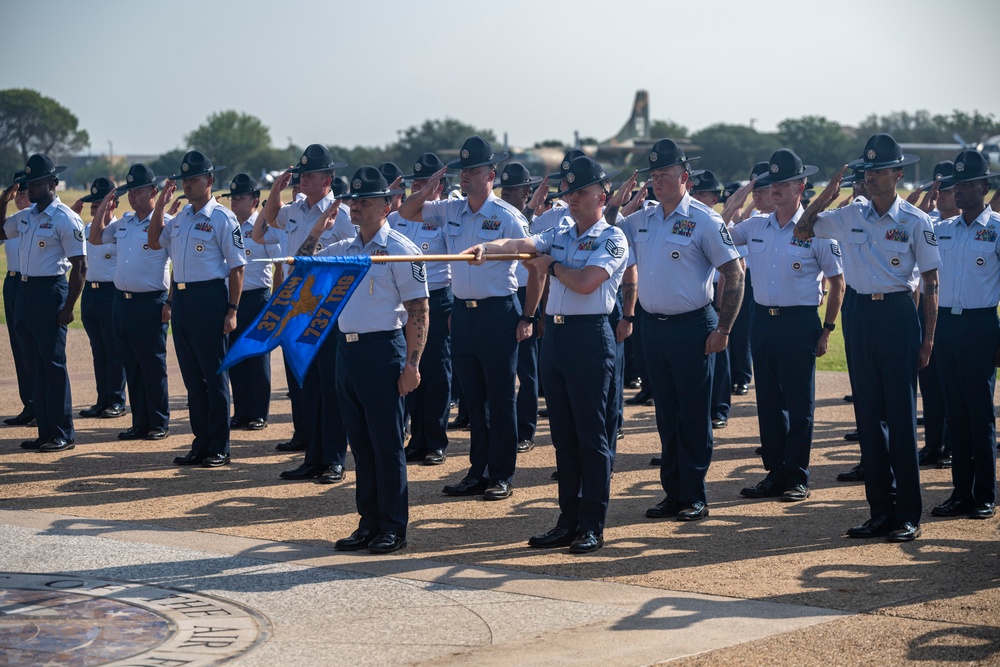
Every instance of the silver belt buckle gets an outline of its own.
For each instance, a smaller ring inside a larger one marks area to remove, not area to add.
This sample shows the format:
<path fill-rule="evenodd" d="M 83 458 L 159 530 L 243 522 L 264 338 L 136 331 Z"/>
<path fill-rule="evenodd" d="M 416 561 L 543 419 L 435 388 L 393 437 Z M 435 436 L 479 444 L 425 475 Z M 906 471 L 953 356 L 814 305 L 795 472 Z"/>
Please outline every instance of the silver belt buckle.
<path fill-rule="evenodd" d="M 133 298 L 133 294 L 129 292 L 123 292 L 124 298 L 128 300 Z"/>
<path fill-rule="evenodd" d="M 963 311 L 963 307 L 954 307 L 952 308 L 951 309 L 951 313 L 954 315 L 961 315 Z"/>
<path fill-rule="evenodd" d="M 872 294 L 871 296 L 871 300 L 874 301 L 883 301 L 884 299 L 884 294 L 879 293 L 881 294 Z"/>
<path fill-rule="evenodd" d="M 466 300 L 464 305 L 468 308 L 477 308 L 478 306 L 478 301 L 476 300 Z"/>
<path fill-rule="evenodd" d="M 345 338 L 346 342 L 351 343 L 360 341 L 359 334 L 355 333 L 346 333 Z"/>
<path fill-rule="evenodd" d="M 100 285 L 99 286 L 99 282 L 91 282 L 90 284 L 92 289 L 98 289 Z"/>
<path fill-rule="evenodd" d="M 553 322 L 556 324 L 564 324 L 565 322 L 565 316 L 563 315 L 554 315 L 553 318 Z"/>
<path fill-rule="evenodd" d="M 774 316 L 778 316 L 780 313 L 780 309 L 776 307 L 772 308 L 768 308 L 767 312 L 768 312 L 769 315 Z"/>
<path fill-rule="evenodd" d="M 28 277 L 27 275 L 22 273 L 21 277 L 21 281 L 24 282 L 28 282 Z"/>
<path fill-rule="evenodd" d="M 177 288 L 180 290 L 185 290 L 187 286 L 186 287 L 186 283 L 177 283 Z"/>

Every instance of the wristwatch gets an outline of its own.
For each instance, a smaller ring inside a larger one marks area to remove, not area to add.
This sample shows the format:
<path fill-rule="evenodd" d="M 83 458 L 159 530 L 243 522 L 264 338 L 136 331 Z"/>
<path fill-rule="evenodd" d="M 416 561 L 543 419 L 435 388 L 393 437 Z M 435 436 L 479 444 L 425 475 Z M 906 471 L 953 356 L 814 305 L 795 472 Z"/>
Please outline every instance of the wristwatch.
<path fill-rule="evenodd" d="M 227 308 L 231 310 L 236 311 L 238 310 L 238 305 L 233 303 L 227 303 Z"/>
<path fill-rule="evenodd" d="M 625 315 L 623 315 L 621 319 L 627 321 L 633 324 L 637 316 L 633 315 L 629 316 Z"/>
<path fill-rule="evenodd" d="M 555 266 L 559 264 L 559 262 L 558 261 L 554 261 L 548 265 L 547 271 L 548 275 L 555 277 Z"/>
<path fill-rule="evenodd" d="M 522 314 L 519 319 L 528 323 L 532 324 L 536 324 L 539 318 L 536 316 L 531 316 L 524 314 Z"/>
<path fill-rule="evenodd" d="M 828 330 L 831 332 L 835 331 L 836 327 L 836 323 L 825 322 L 824 321 L 823 328 Z"/>

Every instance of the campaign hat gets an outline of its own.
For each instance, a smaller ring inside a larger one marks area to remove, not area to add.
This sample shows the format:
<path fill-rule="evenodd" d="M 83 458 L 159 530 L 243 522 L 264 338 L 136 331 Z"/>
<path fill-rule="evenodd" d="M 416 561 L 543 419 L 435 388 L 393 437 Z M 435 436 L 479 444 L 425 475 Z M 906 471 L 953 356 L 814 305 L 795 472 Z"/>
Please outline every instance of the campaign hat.
<path fill-rule="evenodd" d="M 349 185 L 349 192 L 337 198 L 344 199 L 355 199 L 385 197 L 390 197 L 404 193 L 404 190 L 391 190 L 385 177 L 376 166 L 362 166 L 355 173 Z"/>
<path fill-rule="evenodd" d="M 446 166 L 435 153 L 427 152 L 419 156 L 413 167 L 413 173 L 409 175 L 403 176 L 405 180 L 425 179 L 429 177 Z"/>
<path fill-rule="evenodd" d="M 23 170 L 23 175 L 14 181 L 19 184 L 31 182 L 45 178 L 54 176 L 65 170 L 67 166 L 56 166 L 48 156 L 44 154 L 33 154 L 29 158 Z"/>
<path fill-rule="evenodd" d="M 520 162 L 513 161 L 506 164 L 498 178 L 494 183 L 493 187 L 498 188 L 528 186 L 533 187 L 537 185 L 542 181 L 542 177 L 532 177 L 527 167 Z"/>
<path fill-rule="evenodd" d="M 396 179 L 404 176 L 400 168 L 394 162 L 384 162 L 377 166 L 378 168 L 385 178 L 387 182 L 391 185 Z"/>
<path fill-rule="evenodd" d="M 120 185 L 116 190 L 116 194 L 120 196 L 124 194 L 130 190 L 151 185 L 159 188 L 165 179 L 164 177 L 156 176 L 152 169 L 143 163 L 136 163 L 131 165 L 127 173 L 124 184 Z"/>
<path fill-rule="evenodd" d="M 333 178 L 331 186 L 331 191 L 335 198 L 339 198 L 348 193 L 350 189 L 346 177 L 341 175 Z"/>
<path fill-rule="evenodd" d="M 956 183 L 987 179 L 1000 175 L 1000 172 L 991 171 L 988 159 L 976 150 L 962 150 L 954 160 L 954 171 L 953 175 L 945 179 L 952 186 Z"/>
<path fill-rule="evenodd" d="M 310 144 L 304 151 L 297 164 L 289 169 L 288 172 L 301 174 L 310 172 L 325 171 L 333 171 L 348 166 L 348 163 L 340 162 L 335 161 L 332 155 L 327 147 L 320 144 Z"/>
<path fill-rule="evenodd" d="M 867 171 L 891 168 L 898 168 L 919 162 L 920 158 L 912 154 L 904 154 L 900 145 L 889 133 L 876 133 L 869 138 L 862 153 L 861 157 L 847 164 L 852 167 L 860 167 Z"/>
<path fill-rule="evenodd" d="M 932 178 L 930 182 L 918 186 L 916 190 L 921 191 L 928 190 L 933 187 L 934 183 L 941 181 L 939 187 L 939 191 L 950 190 L 954 185 L 953 181 L 948 180 L 954 173 L 954 162 L 950 160 L 945 160 L 937 163 L 934 168 Z"/>
<path fill-rule="evenodd" d="M 715 192 L 721 195 L 724 187 L 712 170 L 696 170 L 691 173 L 692 192 Z"/>
<path fill-rule="evenodd" d="M 91 185 L 90 193 L 80 198 L 80 202 L 88 203 L 99 202 L 112 191 L 116 190 L 116 185 L 111 179 L 104 177 L 96 177 Z"/>
<path fill-rule="evenodd" d="M 580 190 L 596 183 L 608 181 L 620 172 L 616 171 L 608 173 L 595 159 L 585 155 L 573 159 L 565 176 L 568 186 L 565 190 L 557 193 L 553 197 L 562 197 L 570 193 Z"/>
<path fill-rule="evenodd" d="M 230 192 L 218 195 L 224 197 L 230 197 L 247 194 L 255 195 L 259 196 L 260 188 L 256 181 L 249 174 L 243 173 L 238 173 L 232 180 L 230 184 Z"/>
<path fill-rule="evenodd" d="M 506 160 L 509 156 L 506 152 L 495 153 L 490 143 L 477 134 L 465 140 L 460 151 L 458 159 L 452 161 L 447 164 L 449 169 L 471 169 L 482 166 L 493 165 Z"/>
<path fill-rule="evenodd" d="M 578 157 L 586 155 L 581 149 L 575 148 L 567 150 L 560 164 L 559 171 L 549 175 L 546 177 L 552 180 L 561 181 L 569 170 L 572 160 Z"/>
<path fill-rule="evenodd" d="M 199 151 L 193 150 L 185 154 L 182 161 L 180 173 L 169 176 L 167 180 L 176 180 L 195 177 L 220 171 L 226 168 L 224 165 L 214 166 L 209 158 Z"/>
<path fill-rule="evenodd" d="M 765 186 L 795 180 L 801 180 L 818 172 L 818 167 L 811 165 L 804 165 L 798 155 L 790 149 L 782 148 L 774 152 L 769 160 L 767 172 L 758 178 L 756 185 Z"/>
<path fill-rule="evenodd" d="M 639 169 L 638 172 L 651 172 L 660 169 L 682 164 L 686 165 L 691 162 L 701 157 L 687 157 L 684 151 L 677 143 L 670 139 L 661 139 L 654 143 L 647 157 L 649 165 L 647 168 Z"/>

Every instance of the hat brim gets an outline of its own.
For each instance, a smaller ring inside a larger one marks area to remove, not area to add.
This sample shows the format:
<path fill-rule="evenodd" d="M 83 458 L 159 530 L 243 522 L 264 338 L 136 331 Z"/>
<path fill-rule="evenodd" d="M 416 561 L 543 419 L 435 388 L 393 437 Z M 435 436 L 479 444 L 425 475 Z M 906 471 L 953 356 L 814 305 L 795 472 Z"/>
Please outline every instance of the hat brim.
<path fill-rule="evenodd" d="M 371 198 L 391 197 L 399 195 L 405 194 L 405 190 L 392 190 L 370 193 L 348 193 L 335 198 L 342 200 L 347 200 Z"/>
<path fill-rule="evenodd" d="M 403 180 L 406 181 L 423 180 L 427 180 L 437 171 L 445 165 L 441 165 L 443 166 L 434 171 L 430 172 L 426 174 L 413 174 L 403 175 Z M 446 177 L 447 175 L 443 177 L 442 178 Z"/>
<path fill-rule="evenodd" d="M 287 169 L 285 173 L 300 174 L 321 171 L 333 171 L 338 169 L 342 169 L 347 167 L 349 163 L 334 162 L 327 165 L 314 167 L 308 166 L 297 166 Z"/>
<path fill-rule="evenodd" d="M 699 155 L 694 157 L 687 157 L 683 160 L 675 161 L 671 163 L 643 168 L 637 170 L 638 173 L 646 173 L 682 164 L 686 164 L 700 159 Z"/>
<path fill-rule="evenodd" d="M 254 189 L 256 190 L 238 192 L 230 191 L 225 193 L 221 193 L 216 196 L 220 197 L 224 197 L 231 198 L 232 196 L 236 196 L 248 194 L 254 194 L 260 197 L 261 189 Z"/>
<path fill-rule="evenodd" d="M 446 163 L 447 169 L 457 169 L 462 170 L 497 164 L 509 158 L 509 153 L 503 152 L 494 154 L 489 160 L 482 162 L 470 164 L 463 164 L 461 158 Z"/>
<path fill-rule="evenodd" d="M 103 193 L 101 194 L 92 194 L 86 195 L 80 198 L 80 201 L 84 203 L 92 203 L 102 201 L 108 193 Z M 108 192 L 115 192 L 117 197 L 118 196 L 116 187 L 115 189 Z"/>
<path fill-rule="evenodd" d="M 34 176 L 26 175 L 12 181 L 12 184 L 23 184 L 43 179 L 49 177 L 55 176 L 68 168 L 65 166 L 54 166 L 52 172 Z"/>
<path fill-rule="evenodd" d="M 117 187 L 115 191 L 118 196 L 125 194 L 131 190 L 149 186 L 154 186 L 160 190 L 167 179 L 166 177 L 156 176 L 152 182 L 138 183 L 127 183 Z"/>
<path fill-rule="evenodd" d="M 756 181 L 755 190 L 757 186 L 767 186 L 779 183 L 796 180 L 802 180 L 818 172 L 818 167 L 811 165 L 804 165 L 802 172 L 790 176 L 778 174 L 773 174 L 769 173 L 764 175 Z"/>
<path fill-rule="evenodd" d="M 518 183 L 504 183 L 499 180 L 494 181 L 493 188 L 497 189 L 527 186 L 532 187 L 532 188 L 540 184 L 543 179 L 540 177 L 536 177 L 528 180 L 529 181 Z"/>
<path fill-rule="evenodd" d="M 172 175 L 167 177 L 167 180 L 175 181 L 178 180 L 182 180 L 186 178 L 192 178 L 208 174 L 212 174 L 223 170 L 227 167 L 224 164 L 219 166 L 214 166 L 210 169 L 192 173 L 185 173 Z"/>
<path fill-rule="evenodd" d="M 866 161 L 863 157 L 849 163 L 848 167 L 870 171 L 894 168 L 901 168 L 908 165 L 914 164 L 920 161 L 920 157 L 913 154 L 903 154 L 900 161 L 883 162 L 879 163 Z"/>
<path fill-rule="evenodd" d="M 609 187 L 611 179 L 621 173 L 620 171 L 613 171 L 605 174 L 605 176 L 599 179 L 591 180 L 589 182 L 575 183 L 571 184 L 569 188 L 551 195 L 554 198 L 560 198 L 568 194 L 601 182 L 609 181 Z"/>
<path fill-rule="evenodd" d="M 939 191 L 952 189 L 954 185 L 954 181 L 949 181 L 949 177 L 942 177 L 942 178 L 934 180 L 924 184 L 919 185 L 914 191 L 921 192 L 926 191 L 932 188 L 935 183 L 940 183 Z"/>
<path fill-rule="evenodd" d="M 980 180 L 987 180 L 995 177 L 1000 176 L 1000 172 L 988 171 L 984 174 L 979 174 L 972 176 L 967 176 L 964 174 L 955 174 L 951 176 L 940 179 L 942 182 L 942 188 L 945 184 L 946 181 L 949 186 L 953 186 L 959 182 L 970 182 Z"/>

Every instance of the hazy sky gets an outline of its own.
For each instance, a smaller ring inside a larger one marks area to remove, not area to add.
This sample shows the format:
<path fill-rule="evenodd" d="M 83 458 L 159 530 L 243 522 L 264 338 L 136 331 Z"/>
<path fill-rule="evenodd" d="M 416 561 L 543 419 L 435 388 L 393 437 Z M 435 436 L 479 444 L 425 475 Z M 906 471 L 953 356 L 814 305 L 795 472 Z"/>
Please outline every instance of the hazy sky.
<path fill-rule="evenodd" d="M 955 109 L 1000 114 L 1000 89 L 993 74 L 1000 59 L 1000 3 L 995 0 L 908 0 L 649 2 L 566 0 L 559 2 L 374 1 L 282 0 L 277 2 L 196 0 L 154 3 L 143 0 L 4 0 L 0 88 L 31 87 L 69 107 L 90 135 L 92 153 L 106 153 L 112 140 L 115 153 L 152 154 L 183 146 L 183 137 L 214 112 L 231 109 L 256 115 L 270 128 L 273 144 L 383 145 L 395 141 L 397 131 L 429 119 L 450 117 L 509 136 L 511 146 L 527 146 L 544 139 L 572 140 L 574 130 L 601 140 L 615 134 L 626 120 L 636 89 L 648 89 L 652 119 L 670 119 L 694 130 L 719 122 L 747 124 L 769 132 L 784 118 L 818 114 L 844 124 L 855 124 L 871 113 L 924 109 L 943 114 Z"/>

